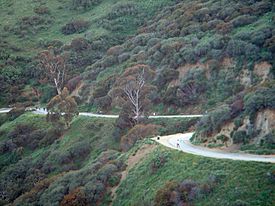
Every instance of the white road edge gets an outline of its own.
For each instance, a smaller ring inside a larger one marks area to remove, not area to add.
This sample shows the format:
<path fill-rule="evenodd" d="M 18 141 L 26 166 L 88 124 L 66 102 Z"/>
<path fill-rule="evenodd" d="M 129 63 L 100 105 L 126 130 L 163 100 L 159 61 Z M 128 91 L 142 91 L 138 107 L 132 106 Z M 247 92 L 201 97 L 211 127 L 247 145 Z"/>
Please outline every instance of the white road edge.
<path fill-rule="evenodd" d="M 229 159 L 233 160 L 250 161 L 262 162 L 275 163 L 275 155 L 257 155 L 242 153 L 232 153 L 220 150 L 216 150 L 194 145 L 190 142 L 190 139 L 194 133 L 180 133 L 176 134 L 165 136 L 151 138 L 155 141 L 167 147 L 185 152 L 186 153 L 208 157 L 220 159 Z M 179 143 L 179 147 L 178 148 L 177 143 Z"/>

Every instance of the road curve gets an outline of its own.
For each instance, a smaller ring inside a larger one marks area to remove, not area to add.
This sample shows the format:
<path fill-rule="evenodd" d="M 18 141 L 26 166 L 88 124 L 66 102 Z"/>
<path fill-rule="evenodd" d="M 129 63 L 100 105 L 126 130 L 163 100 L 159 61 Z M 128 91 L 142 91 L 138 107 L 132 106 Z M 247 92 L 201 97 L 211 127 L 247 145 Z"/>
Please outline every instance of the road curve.
<path fill-rule="evenodd" d="M 181 133 L 165 136 L 158 138 L 156 137 L 152 139 L 157 142 L 167 147 L 174 149 L 180 150 L 187 153 L 208 157 L 220 159 L 225 159 L 238 160 L 247 161 L 268 162 L 275 163 L 275 155 L 256 155 L 241 153 L 231 153 L 219 150 L 208 149 L 208 148 L 197 146 L 191 144 L 190 139 L 194 133 L 186 133 L 184 134 Z M 149 118 L 184 118 L 201 117 L 204 115 L 158 115 L 154 116 L 149 116 Z M 112 118 L 118 118 L 118 115 L 110 115 L 98 114 L 83 112 L 78 115 L 85 116 L 93 117 Z M 37 109 L 27 109 L 31 111 L 36 114 L 46 115 L 47 111 L 41 108 Z M 12 108 L 1 108 L 0 113 L 8 113 Z M 180 148 L 177 148 L 178 139 L 180 144 Z"/>
<path fill-rule="evenodd" d="M 156 136 L 152 139 L 165 146 L 170 148 L 179 150 L 187 153 L 208 157 L 220 159 L 229 159 L 233 160 L 250 161 L 264 162 L 275 163 L 275 155 L 257 155 L 242 153 L 232 153 L 219 150 L 216 150 L 194 145 L 190 142 L 190 139 L 194 133 L 184 133 L 186 134 L 178 133 L 180 134 L 176 134 L 165 136 L 159 137 L 159 140 Z M 179 147 L 176 146 L 179 141 Z"/>
<path fill-rule="evenodd" d="M 159 118 L 192 118 L 201 117 L 204 115 L 155 115 L 153 116 L 149 116 L 150 119 Z M 105 118 L 117 118 L 120 116 L 118 115 L 112 115 L 98 114 L 87 112 L 80 112 L 79 115 L 82 116 L 94 117 Z M 45 115 L 47 114 L 47 110 L 46 110 L 42 108 L 35 109 L 30 108 L 26 109 L 29 110 L 33 112 L 34 114 L 38 114 Z M 0 113 L 7 113 L 12 109 L 10 108 L 2 108 L 1 110 L 0 108 Z"/>

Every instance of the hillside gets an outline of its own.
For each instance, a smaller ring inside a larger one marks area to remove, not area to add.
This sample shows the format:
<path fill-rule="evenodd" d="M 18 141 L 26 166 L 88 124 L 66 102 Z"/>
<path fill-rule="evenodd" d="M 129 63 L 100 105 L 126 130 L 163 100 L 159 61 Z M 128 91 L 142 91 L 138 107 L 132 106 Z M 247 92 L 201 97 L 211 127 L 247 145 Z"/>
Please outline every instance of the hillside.
<path fill-rule="evenodd" d="M 39 205 L 52 206 L 145 205 L 165 206 L 179 205 L 272 206 L 275 201 L 275 164 L 215 159 L 172 150 L 156 143 L 150 138 L 179 133 L 196 132 L 191 140 L 193 144 L 230 152 L 240 152 L 275 155 L 275 6 L 273 0 L 137 0 L 0 0 L 0 108 L 12 108 L 10 112 L 0 114 L 0 205 L 32 206 Z M 78 112 L 91 112 L 99 114 L 117 114 L 118 118 L 80 116 Z M 157 115 L 197 115 L 196 119 L 180 117 L 161 118 Z M 48 111 L 47 115 L 30 112 L 36 108 Z"/>
<path fill-rule="evenodd" d="M 0 130 L 1 137 L 0 152 L 1 171 L 0 175 L 1 181 L 0 185 L 1 205 L 76 205 L 109 205 L 113 199 L 113 205 L 161 205 L 174 204 L 178 201 L 182 201 L 197 205 L 271 205 L 274 200 L 274 164 L 219 160 L 195 156 L 164 148 L 148 139 L 140 141 L 131 149 L 127 152 L 117 152 L 118 146 L 112 135 L 114 129 L 112 125 L 113 120 L 101 120 L 96 118 L 80 117 L 74 120 L 70 129 L 60 137 L 55 132 L 54 128 L 46 122 L 44 117 L 26 113 L 12 121 L 8 121 L 1 125 Z M 182 184 L 183 190 L 186 190 L 186 199 L 170 199 L 171 203 L 167 203 L 166 195 L 172 195 L 174 190 L 176 191 L 176 184 Z M 160 130 L 158 134 L 169 134 L 169 129 L 166 125 Z M 116 191 L 116 195 L 112 199 L 111 190 L 122 181 Z M 160 120 L 154 124 L 162 124 Z"/>

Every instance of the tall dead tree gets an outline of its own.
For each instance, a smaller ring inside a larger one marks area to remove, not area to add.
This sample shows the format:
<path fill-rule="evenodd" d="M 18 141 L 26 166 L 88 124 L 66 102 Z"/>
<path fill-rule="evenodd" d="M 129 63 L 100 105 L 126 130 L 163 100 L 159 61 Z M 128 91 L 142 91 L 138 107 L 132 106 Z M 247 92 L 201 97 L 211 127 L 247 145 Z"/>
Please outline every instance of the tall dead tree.
<path fill-rule="evenodd" d="M 48 80 L 49 81 L 53 83 L 56 89 L 58 94 L 60 95 L 65 83 L 66 71 L 66 66 L 64 58 L 60 55 L 54 55 L 53 52 L 49 51 L 44 51 L 40 53 L 39 58 L 39 64 L 40 66 L 43 70 Z"/>
<path fill-rule="evenodd" d="M 132 111 L 134 114 L 135 115 L 134 118 L 138 122 L 141 115 L 141 110 L 143 106 L 140 99 L 142 90 L 145 84 L 144 72 L 144 68 L 141 73 L 139 73 L 137 77 L 129 81 L 125 86 L 123 90 L 130 102 L 132 106 Z"/>

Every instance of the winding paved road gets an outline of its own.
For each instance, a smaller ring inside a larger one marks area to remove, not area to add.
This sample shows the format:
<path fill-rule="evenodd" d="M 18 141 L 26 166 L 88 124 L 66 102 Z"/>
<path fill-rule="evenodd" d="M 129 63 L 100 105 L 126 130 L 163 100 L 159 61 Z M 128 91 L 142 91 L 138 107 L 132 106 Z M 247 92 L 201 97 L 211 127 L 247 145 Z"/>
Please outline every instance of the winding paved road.
<path fill-rule="evenodd" d="M 222 159 L 240 160 L 244 161 L 248 161 L 267 162 L 275 163 L 275 155 L 256 155 L 241 153 L 232 153 L 214 149 L 211 149 L 191 144 L 190 139 L 194 133 L 187 133 L 183 134 L 179 133 L 180 134 L 176 134 L 165 136 L 158 138 L 156 137 L 152 139 L 157 142 L 167 147 L 174 149 L 180 150 L 187 153 L 208 157 Z M 149 116 L 149 118 L 184 118 L 201 117 L 204 115 L 158 115 L 154 116 Z M 85 116 L 95 117 L 108 118 L 118 118 L 118 115 L 109 115 L 89 113 L 87 112 L 83 112 L 78 115 Z M 46 115 L 47 111 L 43 109 L 39 108 L 31 111 L 36 114 Z M 6 113 L 10 111 L 10 108 L 0 108 L 0 113 Z M 180 147 L 176 146 L 179 141 Z"/>
<path fill-rule="evenodd" d="M 154 116 L 149 116 L 150 119 L 159 118 L 188 118 L 201 117 L 204 115 L 156 115 Z M 80 112 L 79 115 L 82 116 L 96 117 L 105 118 L 117 118 L 120 116 L 118 115 L 113 115 L 97 114 L 89 112 Z M 42 108 L 34 109 L 30 108 L 26 110 L 30 110 L 35 114 L 47 115 L 47 111 Z M 12 109 L 10 108 L 2 108 L 1 110 L 0 108 L 0 113 L 7 113 Z"/>
<path fill-rule="evenodd" d="M 165 146 L 170 148 L 179 150 L 187 153 L 208 157 L 220 159 L 229 159 L 234 160 L 251 161 L 264 162 L 275 163 L 275 155 L 257 155 L 242 153 L 232 153 L 220 150 L 215 149 L 211 149 L 199 146 L 193 145 L 190 141 L 190 139 L 194 133 L 184 133 L 186 134 L 178 133 L 180 134 L 176 134 L 165 136 L 159 137 L 159 139 L 156 137 L 152 139 Z M 177 147 L 177 143 L 179 143 L 179 147 Z"/>

